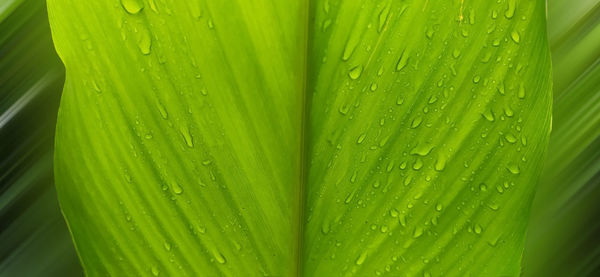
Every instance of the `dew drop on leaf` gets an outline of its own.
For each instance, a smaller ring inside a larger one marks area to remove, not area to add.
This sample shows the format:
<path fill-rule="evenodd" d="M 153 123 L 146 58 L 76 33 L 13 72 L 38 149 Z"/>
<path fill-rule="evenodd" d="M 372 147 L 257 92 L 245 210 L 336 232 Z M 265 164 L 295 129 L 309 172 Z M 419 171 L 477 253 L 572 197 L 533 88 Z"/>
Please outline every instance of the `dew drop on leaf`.
<path fill-rule="evenodd" d="M 188 147 L 193 148 L 194 146 L 193 138 L 188 128 L 184 126 L 183 125 L 180 129 L 180 131 L 183 137 L 185 142 Z"/>
<path fill-rule="evenodd" d="M 144 7 L 142 0 L 121 0 L 121 4 L 127 13 L 132 14 L 138 14 Z"/>
<path fill-rule="evenodd" d="M 507 19 L 511 19 L 514 16 L 516 7 L 516 0 L 508 0 L 508 6 L 506 11 L 505 12 L 505 16 Z"/>
<path fill-rule="evenodd" d="M 160 272 L 157 266 L 152 266 L 151 271 L 154 277 L 155 276 L 159 276 Z"/>
<path fill-rule="evenodd" d="M 511 37 L 514 42 L 518 44 L 520 41 L 520 37 L 519 33 L 515 30 L 514 29 L 511 33 Z"/>
<path fill-rule="evenodd" d="M 358 79 L 361 75 L 363 70 L 363 67 L 359 65 L 354 67 L 350 70 L 349 74 L 348 74 L 351 79 L 354 80 Z"/>
<path fill-rule="evenodd" d="M 415 129 L 415 128 L 419 127 L 422 121 L 422 117 L 419 116 L 414 119 L 413 120 L 411 124 L 411 128 Z"/>
<path fill-rule="evenodd" d="M 519 174 L 520 172 L 519 166 L 515 164 L 510 164 L 507 166 L 507 170 L 511 173 L 515 175 Z"/>
<path fill-rule="evenodd" d="M 406 53 L 406 50 L 404 50 L 401 55 L 397 63 L 396 67 L 396 71 L 400 71 L 405 68 L 408 63 L 409 57 L 408 53 Z"/>
<path fill-rule="evenodd" d="M 362 252 L 358 257 L 355 262 L 357 266 L 358 265 L 362 265 L 364 262 L 367 256 L 367 253 L 366 252 Z"/>
<path fill-rule="evenodd" d="M 170 184 L 171 190 L 176 194 L 181 194 L 183 191 L 183 189 L 177 182 L 173 181 Z"/>

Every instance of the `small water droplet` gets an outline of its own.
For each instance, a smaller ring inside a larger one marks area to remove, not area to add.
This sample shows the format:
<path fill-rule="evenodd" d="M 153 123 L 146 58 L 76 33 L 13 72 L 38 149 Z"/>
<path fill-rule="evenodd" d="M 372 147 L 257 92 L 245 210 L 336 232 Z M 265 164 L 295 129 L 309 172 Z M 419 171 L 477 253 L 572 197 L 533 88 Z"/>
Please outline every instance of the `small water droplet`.
<path fill-rule="evenodd" d="M 483 117 L 488 121 L 493 122 L 495 119 L 493 111 L 490 109 L 485 111 L 482 114 Z"/>
<path fill-rule="evenodd" d="M 169 185 L 170 185 L 172 191 L 176 194 L 181 194 L 183 192 L 183 188 L 175 181 L 171 181 Z"/>
<path fill-rule="evenodd" d="M 445 168 L 446 164 L 446 160 L 445 156 L 441 155 L 439 155 L 434 166 L 434 169 L 437 171 L 443 171 Z"/>
<path fill-rule="evenodd" d="M 357 266 L 358 265 L 362 265 L 364 262 L 367 256 L 367 253 L 366 252 L 362 252 L 358 257 L 355 262 Z"/>
<path fill-rule="evenodd" d="M 506 141 L 512 144 L 516 143 L 517 141 L 517 139 L 513 134 L 509 133 L 504 136 L 504 137 Z"/>
<path fill-rule="evenodd" d="M 411 128 L 414 129 L 418 127 L 419 127 L 422 122 L 422 120 L 423 120 L 421 116 L 417 116 L 419 117 L 414 118 L 412 122 L 411 123 Z"/>
<path fill-rule="evenodd" d="M 423 161 L 419 158 L 418 157 L 413 165 L 413 169 L 416 170 L 420 170 L 423 166 Z"/>
<path fill-rule="evenodd" d="M 372 83 L 370 87 L 370 90 L 374 92 L 376 91 L 378 87 L 377 83 Z"/>
<path fill-rule="evenodd" d="M 216 261 L 221 264 L 225 264 L 227 261 L 225 257 L 219 251 L 215 250 L 213 250 L 213 255 Z"/>
<path fill-rule="evenodd" d="M 480 191 L 484 192 L 487 191 L 487 185 L 485 183 L 481 183 L 479 186 Z"/>
<path fill-rule="evenodd" d="M 159 276 L 160 272 L 157 266 L 155 265 L 156 266 L 152 266 L 151 271 L 154 276 Z"/>
<path fill-rule="evenodd" d="M 474 228 L 474 232 L 477 234 L 481 234 L 483 230 L 482 226 L 480 224 L 476 224 Z"/>
<path fill-rule="evenodd" d="M 515 175 L 516 175 L 520 173 L 520 169 L 518 165 L 514 164 L 510 164 L 507 166 L 507 170 L 511 173 Z"/>
<path fill-rule="evenodd" d="M 418 238 L 423 235 L 424 230 L 423 229 L 422 227 L 416 227 L 413 233 L 413 238 Z"/>
<path fill-rule="evenodd" d="M 167 119 L 168 117 L 168 113 L 165 107 L 159 102 L 156 103 L 156 104 L 158 108 L 160 114 L 163 119 Z"/>
<path fill-rule="evenodd" d="M 180 131 L 183 137 L 185 142 L 188 147 L 193 148 L 194 146 L 193 138 L 189 130 L 186 126 L 182 126 L 180 129 Z"/>
<path fill-rule="evenodd" d="M 378 32 L 381 33 L 381 32 L 385 26 L 386 23 L 388 19 L 390 8 L 390 4 L 388 1 L 388 4 L 383 8 L 379 14 L 379 19 Z"/>
<path fill-rule="evenodd" d="M 433 145 L 429 144 L 419 144 L 419 145 L 412 149 L 410 152 L 411 155 L 426 156 L 431 152 L 434 147 Z"/>
<path fill-rule="evenodd" d="M 518 31 L 514 30 L 511 33 L 511 37 L 514 42 L 518 44 L 520 41 L 520 33 L 519 35 Z"/>
<path fill-rule="evenodd" d="M 518 98 L 523 99 L 525 98 L 525 89 L 523 84 L 520 84 L 518 92 Z"/>
<path fill-rule="evenodd" d="M 140 36 L 138 41 L 138 45 L 140 52 L 144 55 L 149 55 L 151 52 L 152 43 L 152 39 L 150 34 L 148 30 L 145 30 L 140 32 Z"/>
<path fill-rule="evenodd" d="M 366 137 L 366 133 L 362 133 L 361 136 L 360 134 L 357 140 L 357 144 L 361 144 L 365 139 Z"/>

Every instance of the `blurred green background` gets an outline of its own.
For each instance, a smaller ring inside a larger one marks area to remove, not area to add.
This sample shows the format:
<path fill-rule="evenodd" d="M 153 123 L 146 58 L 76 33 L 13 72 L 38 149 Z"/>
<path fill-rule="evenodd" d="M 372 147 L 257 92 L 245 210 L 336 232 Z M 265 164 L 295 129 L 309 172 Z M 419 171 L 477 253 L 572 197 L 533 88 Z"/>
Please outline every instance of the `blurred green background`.
<path fill-rule="evenodd" d="M 57 203 L 52 174 L 53 136 L 57 110 L 64 77 L 64 70 L 53 48 L 44 0 L 0 0 L 0 276 L 81 276 L 83 273 Z M 548 0 L 548 28 L 554 65 L 554 106 L 553 129 L 546 163 L 532 211 L 527 243 L 523 258 L 523 276 L 600 276 L 600 0 Z"/>

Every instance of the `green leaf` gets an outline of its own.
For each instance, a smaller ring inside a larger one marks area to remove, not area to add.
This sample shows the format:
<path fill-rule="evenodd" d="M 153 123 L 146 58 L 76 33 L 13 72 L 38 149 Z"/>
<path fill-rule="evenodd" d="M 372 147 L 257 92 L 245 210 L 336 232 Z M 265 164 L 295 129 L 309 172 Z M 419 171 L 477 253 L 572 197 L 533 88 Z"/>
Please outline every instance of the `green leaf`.
<path fill-rule="evenodd" d="M 168 275 L 369 276 L 379 274 L 415 276 L 518 275 L 528 213 L 550 131 L 550 66 L 543 1 L 311 1 L 193 1 L 179 2 L 148 0 L 97 1 L 49 0 L 48 5 L 55 44 L 68 72 L 57 125 L 55 168 L 59 199 L 87 275 Z"/>
<path fill-rule="evenodd" d="M 0 189 L 0 241 L 0 276 L 75 276 L 82 273 L 72 241 L 59 209 L 54 186 L 52 170 L 54 132 L 61 91 L 64 80 L 64 70 L 53 48 L 44 0 L 2 0 L 0 4 Z"/>
<path fill-rule="evenodd" d="M 597 58 L 600 54 L 600 23 L 598 15 L 600 8 L 600 1 L 579 1 L 551 0 L 548 4 L 550 42 L 554 67 L 554 84 L 555 88 L 553 131 L 551 137 L 548 154 L 533 207 L 523 261 L 523 276 L 596 276 L 598 271 L 597 253 L 600 253 L 596 240 L 600 227 L 597 223 L 598 215 L 598 200 L 600 196 L 599 176 L 600 168 L 600 105 L 598 89 L 600 85 L 600 68 Z"/>

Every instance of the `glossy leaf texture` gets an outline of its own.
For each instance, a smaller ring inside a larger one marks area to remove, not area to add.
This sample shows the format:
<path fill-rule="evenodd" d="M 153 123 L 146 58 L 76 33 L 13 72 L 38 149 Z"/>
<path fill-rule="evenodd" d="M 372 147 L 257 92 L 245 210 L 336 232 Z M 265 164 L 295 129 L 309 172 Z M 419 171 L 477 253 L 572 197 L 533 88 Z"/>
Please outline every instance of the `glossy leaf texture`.
<path fill-rule="evenodd" d="M 323 276 L 419 276 L 518 275 L 530 205 L 548 140 L 551 116 L 550 61 L 545 29 L 544 1 L 271 1 L 175 1 L 147 0 L 98 1 L 48 0 L 54 42 L 68 72 L 57 127 L 55 163 L 59 199 L 87 275 L 94 275 Z"/>

